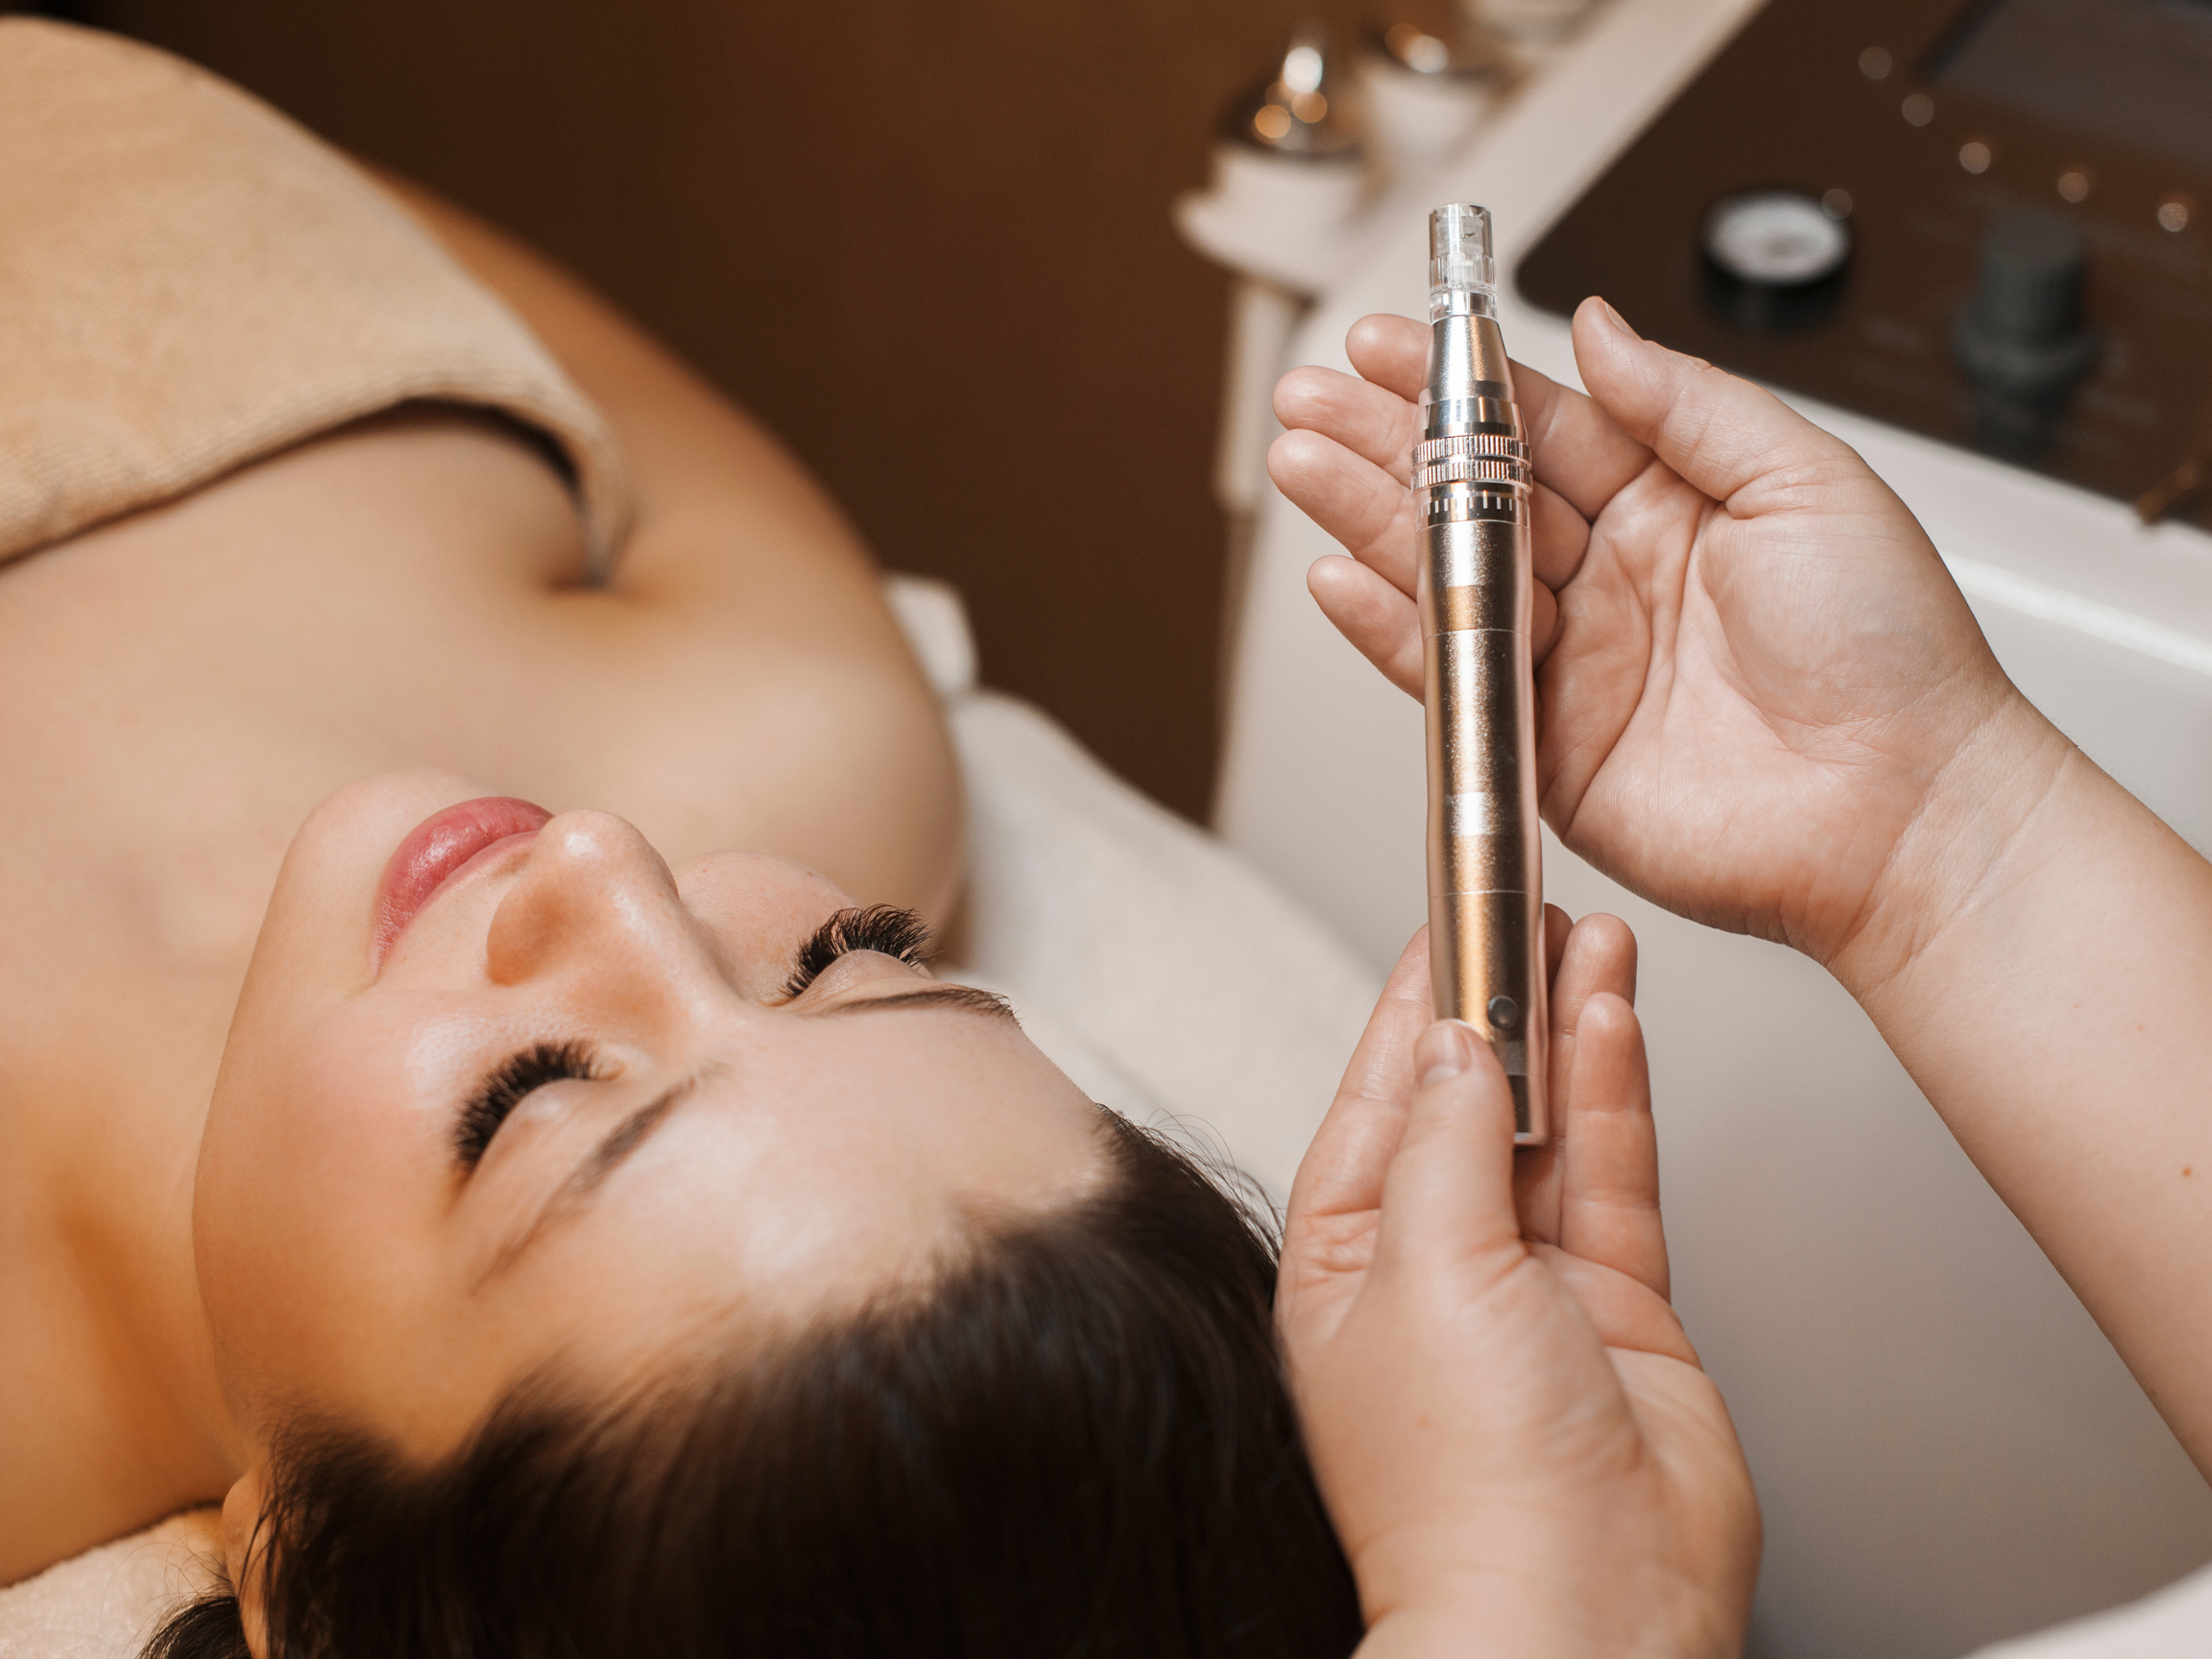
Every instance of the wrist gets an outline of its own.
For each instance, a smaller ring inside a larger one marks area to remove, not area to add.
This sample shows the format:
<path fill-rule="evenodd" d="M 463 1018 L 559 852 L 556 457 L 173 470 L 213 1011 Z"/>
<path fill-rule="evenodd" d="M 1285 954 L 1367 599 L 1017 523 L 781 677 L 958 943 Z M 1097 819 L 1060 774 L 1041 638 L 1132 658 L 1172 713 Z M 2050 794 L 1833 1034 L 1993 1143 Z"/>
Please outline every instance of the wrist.
<path fill-rule="evenodd" d="M 1591 1645 L 1590 1634 L 1552 1599 L 1536 1586 L 1499 1586 L 1486 1595 L 1446 1593 L 1397 1605 L 1372 1622 L 1355 1659 L 1607 1659 Z"/>
<path fill-rule="evenodd" d="M 1695 1522 L 1661 1521 L 1630 1503 L 1606 1511 L 1574 1503 L 1503 1503 L 1522 1525 L 1472 1533 L 1431 1530 L 1371 1541 L 1352 1561 L 1368 1627 L 1357 1659 L 1734 1659 L 1741 1652 L 1757 1558 L 1755 1509 L 1746 1484 L 1740 1508 Z"/>
<path fill-rule="evenodd" d="M 1372 1621 L 1355 1659 L 1735 1659 L 1742 1649 L 1743 1619 L 1682 1607 L 1676 1587 L 1649 1580 L 1655 1576 L 1629 1572 L 1567 1595 L 1544 1584 L 1498 1582 L 1479 1594 L 1451 1589 L 1396 1606 Z"/>
<path fill-rule="evenodd" d="M 1947 936 L 2003 898 L 2011 885 L 2033 878 L 2034 860 L 2028 851 L 2040 822 L 2052 815 L 2081 765 L 2078 750 L 2010 685 L 1975 724 L 1934 776 L 1916 809 L 1898 835 L 1853 928 L 1821 959 L 1830 972 L 1864 1006 L 1911 980 L 1915 967 L 1939 950 Z"/>

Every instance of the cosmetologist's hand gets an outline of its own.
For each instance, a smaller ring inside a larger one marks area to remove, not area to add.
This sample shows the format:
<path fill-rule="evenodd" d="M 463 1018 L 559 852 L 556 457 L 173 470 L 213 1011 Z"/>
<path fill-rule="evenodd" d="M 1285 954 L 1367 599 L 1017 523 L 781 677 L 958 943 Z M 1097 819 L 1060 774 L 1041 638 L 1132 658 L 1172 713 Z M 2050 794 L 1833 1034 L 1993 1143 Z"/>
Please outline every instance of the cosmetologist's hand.
<path fill-rule="evenodd" d="M 1564 1113 L 1549 1156 L 1520 1159 L 1524 1190 L 1517 1213 L 1510 1098 L 1494 1056 L 1464 1025 L 1431 1022 L 1426 933 L 1403 954 L 1292 1190 L 1283 1254 L 1277 1322 L 1316 1477 L 1357 1576 L 1369 1629 L 1361 1659 L 1730 1659 L 1742 1647 L 1759 1550 L 1758 1506 L 1728 1414 L 1670 1307 L 1647 1076 L 1633 996 L 1634 940 L 1615 918 L 1588 918 L 1570 934 L 1552 911 L 1554 1068 L 1566 1077 Z"/>
<path fill-rule="evenodd" d="M 1854 451 L 1750 383 L 1639 338 L 1599 300 L 1579 308 L 1573 337 L 1588 397 L 1516 364 L 1515 385 L 1532 449 L 1540 705 L 1539 778 L 1544 815 L 1565 843 L 1626 885 L 1693 919 L 1793 944 L 1834 968 L 1847 948 L 1886 959 L 1911 951 L 1957 818 L 1993 815 L 1987 781 L 2028 771 L 2020 757 L 2060 741 L 2006 679 L 1923 530 Z M 1397 685 L 1418 698 L 1422 675 L 1408 471 L 1429 329 L 1407 319 L 1377 315 L 1354 325 L 1347 347 L 1361 378 L 1308 367 L 1284 377 L 1275 403 L 1287 430 L 1269 454 L 1276 483 L 1350 552 L 1316 562 L 1309 585 L 1331 620 Z"/>

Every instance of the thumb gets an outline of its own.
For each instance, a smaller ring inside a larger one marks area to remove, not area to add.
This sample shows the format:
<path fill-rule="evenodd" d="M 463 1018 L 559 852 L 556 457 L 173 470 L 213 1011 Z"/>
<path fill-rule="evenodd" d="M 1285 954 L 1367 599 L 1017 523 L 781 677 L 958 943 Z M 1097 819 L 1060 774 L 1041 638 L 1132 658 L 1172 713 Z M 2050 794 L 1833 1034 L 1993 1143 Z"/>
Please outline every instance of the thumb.
<path fill-rule="evenodd" d="M 1738 515 L 1803 502 L 1803 487 L 1865 472 L 1864 465 L 1847 445 L 1804 419 L 1769 392 L 1709 364 L 1641 338 L 1604 300 L 1593 296 L 1580 305 L 1573 322 L 1576 362 L 1589 394 L 1626 433 L 1649 448 L 1676 474 L 1714 499 L 1732 504 Z M 1791 489 L 1792 500 L 1733 501 L 1762 480 Z"/>

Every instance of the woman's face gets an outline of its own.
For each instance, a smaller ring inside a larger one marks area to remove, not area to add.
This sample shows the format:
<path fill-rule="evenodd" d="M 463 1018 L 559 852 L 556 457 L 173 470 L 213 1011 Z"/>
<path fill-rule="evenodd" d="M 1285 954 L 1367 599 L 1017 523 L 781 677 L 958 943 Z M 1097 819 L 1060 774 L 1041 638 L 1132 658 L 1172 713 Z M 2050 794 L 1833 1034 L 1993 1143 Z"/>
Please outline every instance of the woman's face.
<path fill-rule="evenodd" d="M 781 859 L 733 853 L 671 871 L 628 823 L 599 812 L 545 814 L 455 776 L 410 772 L 353 784 L 316 809 L 288 851 L 241 997 L 203 1141 L 194 1205 L 198 1273 L 225 1389 L 250 1443 L 292 1410 L 324 1410 L 427 1458 L 452 1447 L 508 1385 L 550 1358 L 615 1381 L 686 1336 L 762 1337 L 931 1267 L 969 1215 L 1051 1208 L 1084 1192 L 1099 1171 L 1094 1109 L 991 1002 L 877 950 L 840 955 L 792 996 L 808 942 L 854 902 L 821 876 Z"/>

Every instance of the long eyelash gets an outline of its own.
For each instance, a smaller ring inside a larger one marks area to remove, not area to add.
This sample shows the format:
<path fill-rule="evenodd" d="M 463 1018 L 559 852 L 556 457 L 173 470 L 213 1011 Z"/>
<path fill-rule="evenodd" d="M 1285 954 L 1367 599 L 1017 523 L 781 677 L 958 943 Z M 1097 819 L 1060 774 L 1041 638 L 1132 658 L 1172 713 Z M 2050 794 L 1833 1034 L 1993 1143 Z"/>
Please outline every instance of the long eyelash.
<path fill-rule="evenodd" d="M 528 1094 L 556 1081 L 594 1079 L 601 1074 L 588 1047 L 577 1041 L 559 1043 L 540 1042 L 510 1056 L 485 1076 L 457 1118 L 453 1131 L 454 1152 L 464 1167 L 472 1170 L 481 1161 L 498 1128 Z"/>
<path fill-rule="evenodd" d="M 885 903 L 842 910 L 830 917 L 800 949 L 794 969 L 781 990 L 786 998 L 797 998 L 838 958 L 855 951 L 876 951 L 890 955 L 917 968 L 926 966 L 931 953 L 931 936 L 927 925 L 913 911 Z"/>

